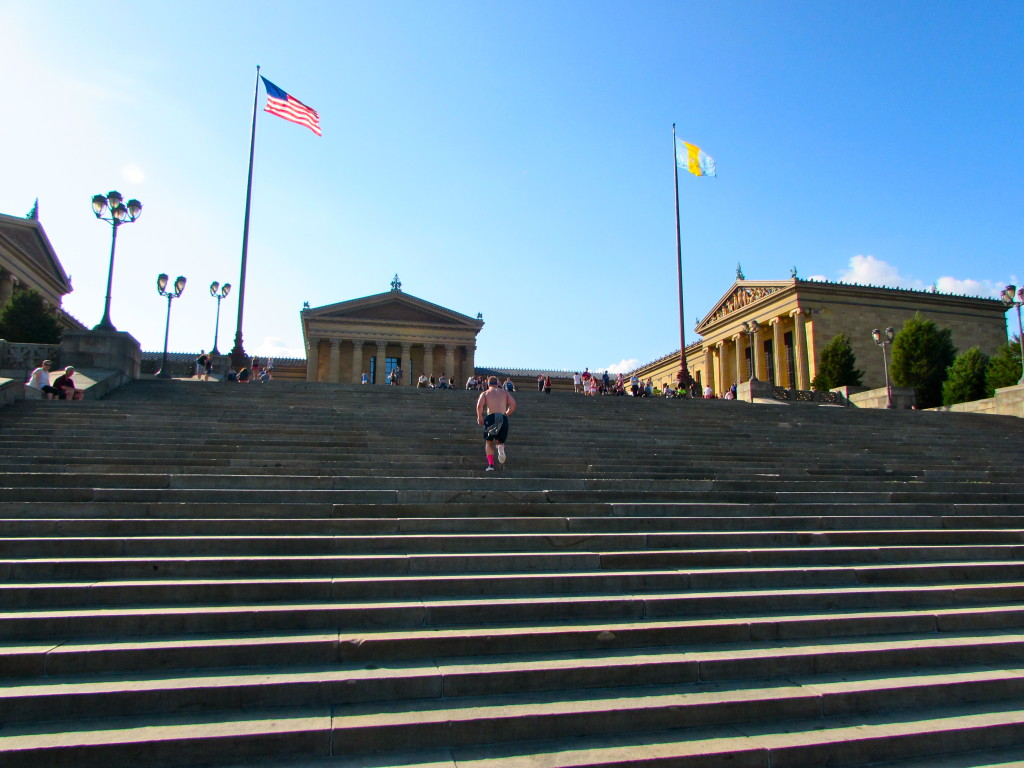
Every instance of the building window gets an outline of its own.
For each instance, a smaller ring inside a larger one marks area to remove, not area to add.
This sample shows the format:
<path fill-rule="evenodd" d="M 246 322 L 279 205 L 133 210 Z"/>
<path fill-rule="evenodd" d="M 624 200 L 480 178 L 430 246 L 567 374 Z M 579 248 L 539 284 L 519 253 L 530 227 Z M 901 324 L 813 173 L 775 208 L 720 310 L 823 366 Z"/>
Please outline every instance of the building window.
<path fill-rule="evenodd" d="M 765 340 L 763 344 L 764 355 L 766 370 L 764 378 L 774 386 L 776 383 L 775 379 L 774 360 L 774 353 L 773 342 L 770 340 Z"/>

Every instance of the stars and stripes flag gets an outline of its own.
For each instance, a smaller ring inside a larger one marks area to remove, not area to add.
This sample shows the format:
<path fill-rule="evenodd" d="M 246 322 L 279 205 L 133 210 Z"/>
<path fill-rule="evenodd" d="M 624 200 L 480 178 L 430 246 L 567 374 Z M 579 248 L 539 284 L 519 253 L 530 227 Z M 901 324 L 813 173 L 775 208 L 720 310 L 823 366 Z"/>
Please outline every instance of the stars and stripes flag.
<path fill-rule="evenodd" d="M 264 77 L 260 75 L 267 92 L 267 103 L 264 111 L 280 117 L 284 119 L 307 127 L 317 135 L 322 136 L 317 112 L 272 83 Z"/>

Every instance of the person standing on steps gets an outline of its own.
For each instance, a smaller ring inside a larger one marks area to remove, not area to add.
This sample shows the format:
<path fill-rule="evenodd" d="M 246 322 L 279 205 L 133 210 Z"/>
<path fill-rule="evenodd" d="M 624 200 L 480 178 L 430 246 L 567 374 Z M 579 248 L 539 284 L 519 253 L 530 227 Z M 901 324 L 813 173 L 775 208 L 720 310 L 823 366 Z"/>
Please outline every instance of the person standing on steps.
<path fill-rule="evenodd" d="M 487 462 L 486 471 L 494 471 L 495 445 L 499 462 L 503 465 L 506 460 L 505 443 L 508 434 L 509 424 L 508 416 L 516 410 L 516 402 L 511 393 L 501 387 L 496 376 L 489 376 L 487 389 L 479 396 L 476 406 L 477 423 L 484 427 L 485 451 Z"/>

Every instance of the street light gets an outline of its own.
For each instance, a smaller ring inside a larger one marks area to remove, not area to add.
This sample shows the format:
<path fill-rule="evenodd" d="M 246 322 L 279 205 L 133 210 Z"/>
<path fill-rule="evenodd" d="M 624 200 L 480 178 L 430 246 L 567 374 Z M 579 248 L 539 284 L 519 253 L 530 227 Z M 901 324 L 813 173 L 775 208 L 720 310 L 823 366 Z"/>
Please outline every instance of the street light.
<path fill-rule="evenodd" d="M 210 286 L 210 293 L 217 301 L 217 307 L 215 329 L 215 338 L 211 354 L 216 355 L 220 354 L 217 347 L 218 334 L 219 330 L 219 318 L 220 304 L 221 300 L 227 297 L 231 290 L 231 285 L 227 282 L 221 287 L 217 281 L 213 281 Z"/>
<path fill-rule="evenodd" d="M 883 360 L 883 366 L 886 384 L 887 396 L 887 402 L 886 409 L 893 409 L 895 406 L 893 400 L 886 353 L 886 347 L 892 344 L 894 336 L 894 329 L 890 327 L 885 329 L 884 333 L 878 329 L 874 329 L 871 333 L 871 335 L 876 344 L 882 348 Z"/>
<path fill-rule="evenodd" d="M 186 277 L 180 276 L 175 280 L 172 291 L 166 290 L 169 278 L 167 274 L 160 274 L 157 279 L 157 288 L 159 295 L 167 297 L 168 301 L 167 317 L 165 328 L 165 337 L 161 369 L 155 374 L 159 378 L 172 378 L 171 374 L 168 369 L 168 363 L 167 359 L 168 349 L 169 322 L 172 300 L 181 296 L 186 286 Z"/>
<path fill-rule="evenodd" d="M 1022 329 L 1021 314 L 1021 307 L 1024 302 L 1024 288 L 1021 288 L 1018 292 L 1015 285 L 1007 285 L 1004 289 L 1000 297 L 1006 309 L 1015 306 L 1017 311 L 1019 334 L 1019 341 L 1021 346 L 1022 360 L 1022 375 L 1017 385 L 1024 384 L 1024 329 Z M 1018 299 L 1014 300 L 1015 292 Z"/>
<path fill-rule="evenodd" d="M 143 206 L 137 199 L 130 199 L 126 206 L 121 195 L 118 191 L 111 191 L 106 196 L 97 194 L 92 199 L 92 207 L 96 218 L 110 223 L 112 227 L 112 240 L 110 254 L 104 313 L 101 322 L 95 326 L 93 330 L 104 331 L 117 331 L 110 319 L 110 310 L 113 270 L 117 231 L 121 224 L 133 222 L 139 218 Z"/>

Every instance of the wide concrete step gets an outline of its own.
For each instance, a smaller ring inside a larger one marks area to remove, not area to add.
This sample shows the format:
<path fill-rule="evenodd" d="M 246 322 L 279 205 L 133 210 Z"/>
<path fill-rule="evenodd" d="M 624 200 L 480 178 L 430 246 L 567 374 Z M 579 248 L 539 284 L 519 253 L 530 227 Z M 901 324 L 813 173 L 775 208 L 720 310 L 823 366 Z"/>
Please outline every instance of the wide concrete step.
<path fill-rule="evenodd" d="M 388 517 L 382 504 L 366 511 L 347 507 L 347 515 L 335 517 L 295 516 L 295 505 L 278 505 L 279 517 L 214 517 L 213 511 L 244 511 L 245 505 L 164 505 L 180 515 L 115 516 L 110 513 L 153 512 L 144 505 L 95 505 L 96 515 L 62 516 L 65 507 L 28 503 L 0 503 L 0 537 L 62 536 L 85 537 L 115 534 L 122 536 L 252 536 L 281 535 L 306 536 L 459 533 L 573 533 L 763 532 L 789 535 L 799 532 L 890 530 L 1020 530 L 1023 522 L 1017 515 L 947 515 L 897 514 L 894 509 L 887 515 L 870 514 L 876 510 L 867 507 L 862 514 L 808 515 L 772 514 L 770 509 L 760 516 L 701 514 L 730 512 L 713 506 L 691 509 L 679 504 L 675 515 L 665 514 L 650 516 L 635 506 L 558 505 L 549 516 L 536 509 L 519 505 L 485 505 L 477 516 L 438 516 L 453 505 L 427 505 L 414 511 L 420 516 L 401 517 L 411 509 L 407 506 L 388 506 L 395 516 Z M 15 514 L 30 511 L 54 516 L 30 517 Z M 746 504 L 737 511 L 753 511 Z M 369 511 L 374 516 L 359 517 Z"/>
<path fill-rule="evenodd" d="M 257 555 L 405 554 L 432 553 L 565 552 L 569 551 L 607 553 L 641 551 L 656 564 L 660 557 L 675 564 L 694 551 L 748 548 L 874 548 L 966 547 L 974 545 L 1009 545 L 1008 555 L 1020 554 L 1012 546 L 1024 543 L 1024 531 L 1017 529 L 964 529 L 948 529 L 853 531 L 703 531 L 527 532 L 464 533 L 455 537 L 446 532 L 417 534 L 323 535 L 202 536 L 198 535 L 164 536 L 97 536 L 9 537 L 0 539 L 0 549 L 10 558 L 81 557 L 203 556 L 241 554 Z"/>
<path fill-rule="evenodd" d="M 917 635 L 931 643 L 946 635 L 962 638 L 981 633 L 1016 633 L 1024 626 L 1024 608 L 1014 604 L 978 607 L 852 612 L 831 611 L 788 615 L 739 614 L 731 618 L 668 619 L 639 621 L 555 622 L 548 624 L 447 628 L 339 631 L 298 631 L 249 634 L 185 635 L 117 640 L 12 643 L 0 647 L 0 678 L 52 677 L 137 672 L 153 674 L 179 670 L 384 663 L 463 657 L 485 657 L 555 653 L 585 654 L 690 645 L 721 646 L 780 641 L 824 644 L 839 637 L 880 636 L 878 640 L 895 641 L 896 636 Z"/>
<path fill-rule="evenodd" d="M 671 594 L 691 590 L 867 585 L 924 584 L 932 587 L 945 583 L 988 582 L 1016 583 L 1024 579 L 1024 562 L 942 563 L 887 566 L 803 568 L 782 567 L 749 569 L 698 569 L 689 571 L 615 570 L 613 564 L 602 570 L 555 571 L 565 563 L 552 557 L 548 572 L 515 573 L 515 568 L 505 568 L 500 560 L 491 561 L 491 568 L 463 574 L 438 574 L 428 569 L 438 567 L 432 564 L 420 571 L 395 576 L 388 573 L 387 563 L 378 571 L 376 564 L 349 563 L 355 573 L 342 576 L 308 577 L 187 579 L 164 576 L 138 581 L 43 582 L 0 585 L 0 609 L 9 610 L 63 606 L 174 605 L 191 602 L 217 604 L 295 601 L 368 601 L 448 597 L 597 594 L 618 592 Z M 251 561 L 248 573 L 265 575 L 258 560 Z M 159 562 L 149 567 L 153 576 L 160 574 Z M 395 571 L 403 565 L 393 564 Z"/>
<path fill-rule="evenodd" d="M 790 681 L 794 676 L 832 674 L 837 675 L 928 667 L 930 674 L 939 674 L 938 668 L 972 665 L 997 665 L 1002 671 L 1024 660 L 1024 635 L 998 632 L 892 637 L 845 638 L 837 642 L 796 641 L 751 643 L 563 653 L 541 653 L 461 658 L 428 658 L 382 664 L 334 662 L 322 667 L 303 659 L 286 668 L 280 663 L 233 670 L 216 670 L 157 677 L 90 674 L 32 680 L 10 679 L 0 693 L 0 711 L 5 722 L 108 715 L 173 711 L 183 708 L 245 706 L 245 702 L 269 706 L 288 706 L 303 702 L 343 703 L 492 695 L 520 695 L 527 692 L 571 691 L 687 683 L 713 683 L 754 679 Z M 197 694 L 201 689 L 216 690 L 221 695 Z"/>
<path fill-rule="evenodd" d="M 411 628 L 545 623 L 583 620 L 634 621 L 717 615 L 803 611 L 811 614 L 832 610 L 935 610 L 940 607 L 977 607 L 1003 604 L 1024 599 L 1024 583 L 948 583 L 940 585 L 887 585 L 786 588 L 658 594 L 594 594 L 467 597 L 340 602 L 334 599 L 296 603 L 284 601 L 271 602 L 48 608 L 0 611 L 0 637 L 13 641 L 49 639 L 152 636 L 185 633 L 209 634 L 333 629 L 343 632 L 373 628 L 406 629 Z"/>
<path fill-rule="evenodd" d="M 387 759 L 388 752 L 450 750 L 458 765 L 518 765 L 515 752 L 528 746 L 531 766 L 538 764 L 538 738 L 561 740 L 556 765 L 636 765 L 638 758 L 655 758 L 654 765 L 680 765 L 681 756 L 752 752 L 772 766 L 864 764 L 904 753 L 941 753 L 967 739 L 978 749 L 1020 745 L 1022 670 L 962 668 L 939 675 L 922 674 L 880 679 L 859 677 L 849 680 L 819 676 L 794 679 L 787 684 L 744 687 L 687 684 L 639 689 L 594 690 L 583 700 L 546 695 L 435 698 L 394 706 L 383 712 L 370 705 L 304 705 L 271 710 L 255 707 L 243 721 L 230 712 L 188 715 L 74 720 L 48 734 L 38 724 L 22 730 L 14 723 L 0 732 L 0 747 L 12 766 L 51 764 L 109 765 L 144 756 L 147 765 L 198 765 L 274 755 Z M 575 755 L 566 740 L 586 741 L 590 756 Z M 614 760 L 595 761 L 595 749 Z M 658 755 L 671 757 L 671 762 L 658 762 Z"/>

